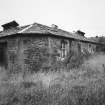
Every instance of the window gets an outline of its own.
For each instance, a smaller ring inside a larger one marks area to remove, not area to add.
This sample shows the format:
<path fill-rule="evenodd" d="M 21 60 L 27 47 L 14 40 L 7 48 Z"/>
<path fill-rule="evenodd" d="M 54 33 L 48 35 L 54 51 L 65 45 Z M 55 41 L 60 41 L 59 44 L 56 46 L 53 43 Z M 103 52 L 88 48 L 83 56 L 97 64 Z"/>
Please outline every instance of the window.
<path fill-rule="evenodd" d="M 89 53 L 94 53 L 95 50 L 93 45 L 91 44 L 89 44 Z"/>
<path fill-rule="evenodd" d="M 79 42 L 78 47 L 78 52 L 81 53 L 81 44 Z"/>
<path fill-rule="evenodd" d="M 89 53 L 92 53 L 92 45 L 90 44 L 89 43 L 88 48 Z"/>
<path fill-rule="evenodd" d="M 67 42 L 63 41 L 61 43 L 61 58 L 63 58 L 63 60 L 66 56 L 67 54 L 67 50 L 66 52 L 67 48 Z"/>

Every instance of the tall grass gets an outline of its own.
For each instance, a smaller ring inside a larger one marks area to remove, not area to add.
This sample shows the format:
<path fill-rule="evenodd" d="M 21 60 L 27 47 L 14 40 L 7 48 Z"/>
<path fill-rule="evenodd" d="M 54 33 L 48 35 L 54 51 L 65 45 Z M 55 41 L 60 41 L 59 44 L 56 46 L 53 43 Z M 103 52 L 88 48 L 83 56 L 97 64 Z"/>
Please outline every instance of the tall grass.
<path fill-rule="evenodd" d="M 85 61 L 82 65 L 82 66 L 77 69 L 73 69 L 68 71 L 64 70 L 56 72 L 50 72 L 44 73 L 46 72 L 40 72 L 33 74 L 27 74 L 23 79 L 23 75 L 22 74 L 18 74 L 12 75 L 8 77 L 7 76 L 6 72 L 5 72 L 1 70 L 0 79 L 0 105 L 104 105 L 105 103 L 105 55 L 101 54 L 102 55 L 96 55 Z"/>

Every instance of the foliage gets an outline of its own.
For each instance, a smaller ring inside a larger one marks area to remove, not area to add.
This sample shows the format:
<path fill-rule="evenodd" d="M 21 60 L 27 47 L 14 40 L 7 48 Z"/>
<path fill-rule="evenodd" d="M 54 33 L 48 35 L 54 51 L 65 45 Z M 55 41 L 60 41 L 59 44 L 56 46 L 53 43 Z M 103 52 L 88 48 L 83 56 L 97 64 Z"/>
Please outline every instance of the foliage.
<path fill-rule="evenodd" d="M 99 52 L 105 52 L 105 37 L 103 35 L 102 37 L 98 37 L 98 42 L 104 44 L 100 46 L 97 45 L 96 51 L 97 50 Z"/>
<path fill-rule="evenodd" d="M 68 55 L 66 59 L 65 58 L 64 63 L 67 68 L 67 69 L 71 69 L 80 67 L 86 59 L 87 59 L 92 55 L 87 52 L 83 53 L 85 54 L 82 53 L 78 54 L 72 51 L 70 54 L 71 55 Z"/>

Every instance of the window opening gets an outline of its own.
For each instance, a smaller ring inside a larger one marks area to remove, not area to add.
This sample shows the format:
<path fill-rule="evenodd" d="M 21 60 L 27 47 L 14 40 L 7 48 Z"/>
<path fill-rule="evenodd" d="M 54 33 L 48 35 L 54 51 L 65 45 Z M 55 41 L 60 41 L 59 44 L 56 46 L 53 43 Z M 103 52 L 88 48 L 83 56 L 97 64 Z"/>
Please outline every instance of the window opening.
<path fill-rule="evenodd" d="M 63 41 L 61 43 L 61 58 L 65 58 L 67 54 L 66 48 L 67 46 L 67 42 Z"/>
<path fill-rule="evenodd" d="M 78 51 L 81 52 L 81 44 L 78 44 Z"/>

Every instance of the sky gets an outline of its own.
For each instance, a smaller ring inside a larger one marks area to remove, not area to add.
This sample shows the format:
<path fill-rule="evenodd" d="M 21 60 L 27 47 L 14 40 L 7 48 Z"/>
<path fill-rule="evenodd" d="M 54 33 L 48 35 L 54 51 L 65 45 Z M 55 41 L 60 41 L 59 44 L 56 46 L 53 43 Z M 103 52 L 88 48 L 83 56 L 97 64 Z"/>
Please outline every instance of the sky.
<path fill-rule="evenodd" d="M 51 26 L 51 24 L 55 24 L 60 28 L 65 30 L 71 32 L 79 30 L 85 32 L 87 37 L 104 36 L 105 36 L 105 0 L 0 0 L 0 25 L 7 23 L 13 20 L 15 20 L 21 25 L 25 25 L 35 23 L 35 22 L 46 25 Z M 0 29 L 2 29 L 1 26 Z"/>

